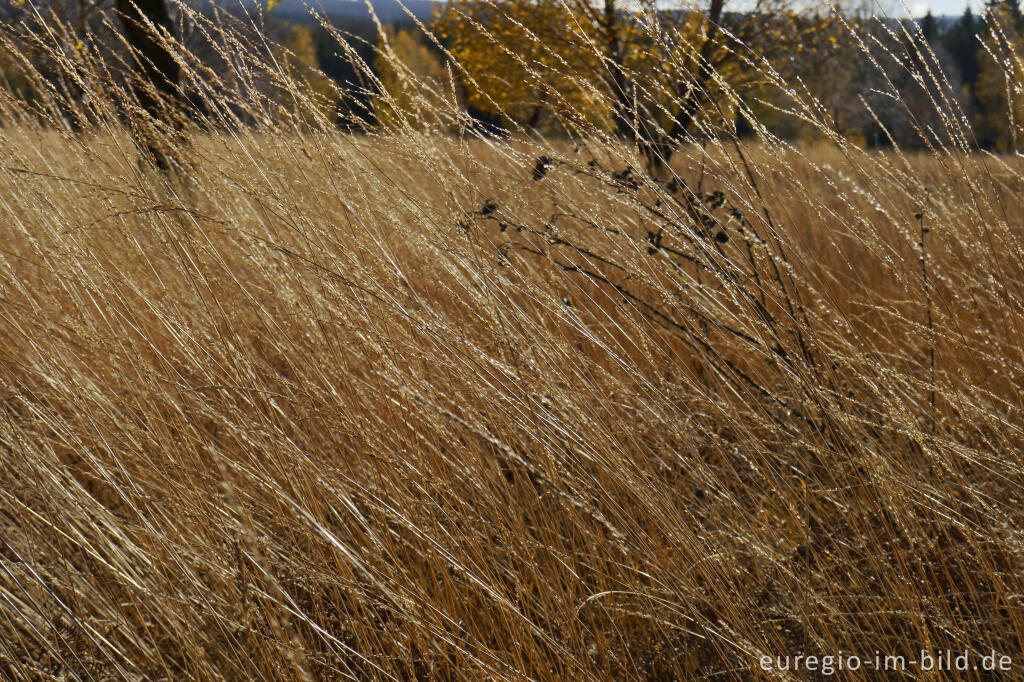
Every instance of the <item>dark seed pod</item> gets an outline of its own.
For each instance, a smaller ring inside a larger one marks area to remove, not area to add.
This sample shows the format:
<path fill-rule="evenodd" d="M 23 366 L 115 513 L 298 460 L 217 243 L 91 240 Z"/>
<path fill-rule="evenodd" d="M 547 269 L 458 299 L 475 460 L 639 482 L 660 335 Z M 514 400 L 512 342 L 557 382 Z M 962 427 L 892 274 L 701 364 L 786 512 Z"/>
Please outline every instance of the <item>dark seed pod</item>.
<path fill-rule="evenodd" d="M 729 238 L 725 231 L 719 231 L 715 236 L 716 241 L 719 243 L 727 243 Z"/>
<path fill-rule="evenodd" d="M 614 180 L 621 185 L 630 189 L 635 190 L 640 186 L 637 181 L 633 176 L 634 171 L 631 167 L 627 167 L 620 171 L 613 172 L 611 176 L 613 180 Z"/>
<path fill-rule="evenodd" d="M 661 247 L 662 233 L 660 229 L 657 233 L 649 231 L 647 235 L 647 240 L 651 245 L 648 249 L 648 254 L 655 254 Z"/>
<path fill-rule="evenodd" d="M 479 213 L 482 216 L 487 216 L 491 215 L 497 211 L 498 207 L 492 200 L 488 199 L 484 203 Z"/>
<path fill-rule="evenodd" d="M 553 162 L 548 156 L 540 156 L 536 161 L 535 165 L 532 171 L 532 181 L 538 181 L 544 177 L 549 169 L 553 166 Z"/>
<path fill-rule="evenodd" d="M 716 209 L 722 206 L 725 201 L 725 195 L 720 190 L 708 193 L 703 193 L 702 199 L 709 208 Z"/>

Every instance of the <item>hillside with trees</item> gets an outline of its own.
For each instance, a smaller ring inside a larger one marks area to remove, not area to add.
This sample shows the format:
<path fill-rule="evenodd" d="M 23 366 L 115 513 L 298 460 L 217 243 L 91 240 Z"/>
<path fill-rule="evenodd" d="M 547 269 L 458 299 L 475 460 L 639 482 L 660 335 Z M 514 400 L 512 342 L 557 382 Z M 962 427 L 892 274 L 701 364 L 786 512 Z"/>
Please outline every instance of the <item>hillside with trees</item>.
<path fill-rule="evenodd" d="M 389 61 L 400 60 L 435 78 L 438 89 L 456 89 L 454 96 L 485 129 L 571 135 L 574 119 L 585 128 L 593 124 L 621 136 L 653 139 L 647 157 L 670 157 L 673 138 L 709 133 L 699 113 L 720 106 L 742 137 L 756 134 L 747 121 L 756 119 L 764 130 L 787 140 L 811 142 L 829 133 L 809 125 L 787 104 L 791 98 L 778 83 L 794 83 L 824 106 L 833 131 L 868 147 L 926 148 L 936 141 L 962 137 L 968 147 L 1006 151 L 1020 149 L 1021 79 L 1007 79 L 1003 65 L 1022 63 L 1021 10 L 1015 0 L 991 2 L 978 17 L 968 8 L 961 17 L 936 19 L 930 13 L 918 20 L 879 19 L 857 13 L 797 11 L 779 0 L 768 0 L 740 14 L 716 0 L 702 10 L 629 11 L 610 0 L 604 4 L 518 1 L 452 0 L 446 4 L 420 3 L 407 9 L 382 5 L 376 18 L 389 28 L 382 34 L 364 5 L 334 3 L 326 8 L 335 12 L 316 19 L 294 7 L 201 6 L 195 10 L 205 16 L 228 17 L 242 33 L 258 28 L 264 51 L 288 52 L 299 63 L 323 74 L 317 88 L 340 127 L 355 130 L 395 120 L 393 99 L 409 100 Z M 0 75 L 12 96 L 31 99 L 57 87 L 74 97 L 75 77 L 59 63 L 34 63 L 43 81 L 31 86 L 12 52 L 29 59 L 40 44 L 26 6 L 14 3 L 3 9 L 11 23 L 23 26 L 21 41 L 0 47 Z M 116 64 L 121 47 L 110 30 L 116 7 L 63 0 L 69 29 L 83 35 L 71 48 L 107 63 L 129 80 L 133 73 Z M 183 6 L 166 19 L 182 43 L 217 69 L 216 35 L 200 35 Z M 936 103 L 955 113 L 964 130 L 952 130 L 935 118 Z M 740 96 L 737 101 L 716 100 L 712 72 Z M 752 56 L 771 65 L 776 82 L 747 62 Z M 649 40 L 652 31 L 672 33 L 671 44 Z M 188 100 L 205 85 L 182 83 Z M 576 75 L 605 72 L 601 82 L 576 79 Z M 591 31 L 601 40 L 582 41 L 572 31 Z M 892 92 L 899 91 L 903 101 L 896 105 Z M 459 63 L 457 70 L 446 66 L 451 58 Z M 264 89 L 257 78 L 250 86 Z M 649 129 L 636 131 L 642 120 Z M 433 31 L 429 39 L 419 27 Z"/>

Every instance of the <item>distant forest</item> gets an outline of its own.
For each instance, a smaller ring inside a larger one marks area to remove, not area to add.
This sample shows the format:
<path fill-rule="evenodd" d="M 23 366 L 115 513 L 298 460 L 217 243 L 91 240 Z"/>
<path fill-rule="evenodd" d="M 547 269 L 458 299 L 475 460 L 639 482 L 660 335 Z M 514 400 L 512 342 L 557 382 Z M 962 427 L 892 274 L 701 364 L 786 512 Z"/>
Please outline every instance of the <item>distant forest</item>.
<path fill-rule="evenodd" d="M 1022 149 L 1018 133 L 1024 110 L 1021 94 L 1024 21 L 1018 0 L 998 0 L 976 15 L 968 7 L 960 17 L 925 17 L 915 20 L 878 19 L 859 11 L 814 13 L 784 10 L 752 14 L 722 13 L 720 22 L 726 35 L 769 35 L 757 49 L 780 73 L 777 84 L 744 72 L 742 64 L 731 66 L 743 105 L 728 104 L 736 134 L 750 137 L 760 128 L 786 140 L 812 141 L 823 132 L 807 124 L 786 103 L 788 95 L 778 83 L 798 84 L 824 108 L 836 133 L 865 147 L 923 148 L 969 131 L 968 146 L 1005 152 Z M 506 33 L 512 49 L 501 50 L 471 34 L 476 31 L 463 20 L 471 15 L 501 36 L 502 22 L 552 36 L 564 18 L 538 11 L 522 0 L 502 0 L 495 7 L 507 7 L 507 16 L 488 10 L 482 0 L 456 0 L 445 5 L 416 0 L 407 5 L 412 17 L 394 2 L 376 5 L 384 35 L 361 3 L 335 1 L 325 6 L 325 21 L 309 15 L 295 0 L 271 1 L 270 7 L 204 5 L 196 11 L 234 23 L 235 30 L 260 32 L 251 42 L 288 56 L 286 61 L 306 71 L 310 87 L 319 91 L 337 127 L 353 130 L 394 122 L 409 77 L 397 78 L 387 60 L 400 59 L 416 81 L 447 89 L 453 82 L 467 113 L 485 129 L 494 132 L 517 129 L 558 136 L 563 118 L 543 93 L 513 84 L 527 80 L 509 52 L 529 53 L 529 45 L 516 45 L 514 31 Z M 49 86 L 75 98 L 74 80 L 65 73 L 67 64 L 33 62 L 33 55 L 46 52 L 33 46 L 32 30 L 26 27 L 23 44 L 0 44 L 0 86 L 18 99 L 39 98 Z M 71 25 L 67 35 L 85 35 L 88 47 L 79 40 L 69 50 L 90 50 L 93 55 L 116 52 L 116 40 L 98 2 L 86 13 L 84 0 L 75 0 L 63 9 Z M 214 72 L 223 53 L 203 45 L 217 37 L 190 30 L 188 21 L 179 19 L 180 39 L 195 55 L 207 58 Z M 3 20 L 16 23 L 30 5 L 16 1 L 0 7 Z M 582 73 L 593 66 L 584 57 L 563 56 Z M 687 11 L 663 13 L 682 27 L 690 20 Z M 465 68 L 449 72 L 446 53 L 455 55 Z M 627 28 L 641 21 L 623 12 L 620 21 Z M 637 59 L 631 69 L 657 68 Z M 381 39 L 388 40 L 388 59 L 382 59 Z M 421 25 L 436 33 L 437 42 L 424 36 Z M 30 62 L 38 72 L 34 79 L 25 73 Z M 259 89 L 263 81 L 256 77 L 247 87 Z M 603 112 L 589 112 L 590 119 L 602 121 Z M 569 106 L 585 107 L 568 94 Z M 740 37 L 731 51 L 741 53 Z M 497 84 L 488 91 L 488 78 Z"/>

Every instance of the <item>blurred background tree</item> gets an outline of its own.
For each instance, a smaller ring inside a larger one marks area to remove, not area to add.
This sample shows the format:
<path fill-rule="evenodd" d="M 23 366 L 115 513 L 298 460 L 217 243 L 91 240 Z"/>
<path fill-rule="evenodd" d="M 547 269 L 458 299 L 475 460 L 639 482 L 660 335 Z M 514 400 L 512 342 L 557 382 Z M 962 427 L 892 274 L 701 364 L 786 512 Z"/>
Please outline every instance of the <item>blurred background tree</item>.
<path fill-rule="evenodd" d="M 559 0 L 515 1 L 493 4 L 486 1 L 460 1 L 435 8 L 434 27 L 462 69 L 460 79 L 466 91 L 467 104 L 481 112 L 495 116 L 513 127 L 548 133 L 561 126 L 561 120 L 570 120 L 576 115 L 608 122 L 610 114 L 590 90 L 588 81 L 580 75 L 597 73 L 601 65 L 596 56 L 581 47 L 588 40 L 569 8 Z"/>
<path fill-rule="evenodd" d="M 140 121 L 132 116 L 128 116 L 137 137 L 157 167 L 168 170 L 173 164 L 174 150 L 177 145 L 159 141 L 162 136 L 154 134 L 154 127 L 163 128 L 165 132 L 178 126 L 176 103 L 179 99 L 180 66 L 175 58 L 174 28 L 166 0 L 115 0 L 117 13 L 121 19 L 124 41 L 135 68 L 131 75 L 132 91 L 139 107 L 151 118 L 147 121 Z M 169 139 L 173 140 L 177 137 L 172 134 Z"/>
<path fill-rule="evenodd" d="M 301 94 L 304 101 L 299 108 L 306 124 L 331 119 L 337 97 L 337 88 L 320 69 L 316 43 L 311 26 L 305 25 L 289 24 L 281 28 L 283 35 L 279 42 L 275 43 L 273 51 L 284 71 L 296 82 L 303 83 L 307 90 Z"/>
<path fill-rule="evenodd" d="M 116 98 L 123 120 L 169 134 L 189 119 L 202 125 L 248 125 L 268 101 L 280 112 L 302 99 L 304 125 L 319 119 L 353 131 L 413 122 L 447 132 L 464 132 L 469 124 L 534 134 L 576 137 L 598 131 L 633 144 L 655 170 L 669 160 L 677 146 L 726 128 L 747 136 L 766 133 L 806 143 L 835 133 L 858 145 L 915 148 L 961 136 L 969 146 L 1006 151 L 1019 148 L 1022 16 L 1018 0 L 991 1 L 978 16 L 969 7 L 958 17 L 925 16 L 917 20 L 872 17 L 865 7 L 850 4 L 834 10 L 789 4 L 794 0 L 767 0 L 731 9 L 724 0 L 705 0 L 701 7 L 620 0 L 454 0 L 417 10 L 416 20 L 395 15 L 379 28 L 368 14 L 322 17 L 257 3 L 182 5 L 175 0 L 29 0 L 0 0 L 0 19 L 9 27 L 0 50 L 0 85 L 6 97 L 32 101 L 77 130 L 99 124 L 105 115 L 82 97 L 82 73 L 109 72 L 125 96 Z M 811 99 L 827 113 L 828 131 L 808 124 L 793 97 Z M 205 67 L 183 81 L 172 54 L 181 48 Z M 302 94 L 264 68 L 270 57 L 304 83 Z M 953 122 L 936 111 L 936 103 L 958 113 Z M 123 114 L 131 101 L 142 118 Z M 428 36 L 416 22 L 426 23 L 436 33 Z M 82 69 L 85 62 L 104 64 L 101 69 Z M 911 73 L 930 71 L 927 83 Z M 242 64 L 238 54 L 255 55 Z M 421 120 L 429 109 L 436 120 Z"/>
<path fill-rule="evenodd" d="M 668 162 L 679 143 L 701 129 L 735 123 L 739 93 L 758 85 L 757 71 L 745 67 L 744 59 L 755 54 L 764 59 L 802 48 L 809 38 L 832 22 L 819 16 L 811 23 L 790 9 L 786 0 L 761 0 L 743 12 L 726 12 L 725 0 L 710 0 L 702 10 L 683 6 L 673 9 L 652 1 L 636 4 L 613 0 L 597 4 L 584 0 L 561 2 L 554 0 L 451 0 L 438 8 L 435 27 L 463 69 L 470 104 L 503 117 L 516 128 L 536 129 L 548 113 L 572 132 L 575 123 L 594 124 L 636 143 L 653 168 Z"/>
<path fill-rule="evenodd" d="M 980 50 L 978 74 L 974 92 L 979 107 L 974 120 L 977 138 L 982 145 L 1003 152 L 1012 152 L 1024 149 L 1024 48 L 1021 31 L 1024 26 L 1019 3 L 1012 0 L 990 3 L 986 17 L 986 34 Z"/>
<path fill-rule="evenodd" d="M 458 95 L 452 91 L 452 81 L 439 55 L 423 41 L 421 32 L 414 29 L 386 27 L 378 42 L 378 53 L 373 65 L 380 83 L 378 95 L 372 100 L 377 121 L 386 127 L 423 127 L 432 123 L 439 123 L 444 127 L 446 122 L 435 121 L 437 115 L 451 108 L 451 98 Z"/>

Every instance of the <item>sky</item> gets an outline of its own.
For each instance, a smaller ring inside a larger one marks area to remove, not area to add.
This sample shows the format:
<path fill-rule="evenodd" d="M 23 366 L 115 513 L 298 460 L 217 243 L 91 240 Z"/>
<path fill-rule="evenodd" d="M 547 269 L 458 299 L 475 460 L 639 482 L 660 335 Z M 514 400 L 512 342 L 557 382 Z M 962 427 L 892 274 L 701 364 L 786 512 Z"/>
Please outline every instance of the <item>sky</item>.
<path fill-rule="evenodd" d="M 930 9 L 934 16 L 960 17 L 969 3 L 976 17 L 985 0 L 796 0 L 797 5 L 811 8 L 827 6 L 833 3 L 844 8 L 869 6 L 873 15 L 903 18 L 908 16 L 923 17 Z M 754 0 L 727 0 L 727 4 L 735 9 L 747 2 L 752 5 Z M 697 0 L 697 4 L 701 5 L 701 0 Z"/>
<path fill-rule="evenodd" d="M 962 15 L 968 3 L 963 0 L 906 0 L 906 3 L 910 8 L 914 16 L 924 16 L 930 8 L 934 16 L 939 16 L 944 15 L 957 16 Z M 972 11 L 977 12 L 981 3 L 971 2 Z M 902 2 L 896 5 L 902 10 Z"/>
<path fill-rule="evenodd" d="M 911 16 L 920 17 L 924 16 L 930 8 L 934 16 L 958 16 L 962 15 L 969 1 L 973 12 L 977 15 L 985 0 L 826 0 L 823 4 L 822 0 L 803 0 L 803 4 L 813 6 L 834 2 L 841 6 L 860 6 L 867 4 L 872 7 L 874 14 L 898 17 L 906 17 L 909 11 Z M 740 3 L 732 2 L 734 6 Z"/>

